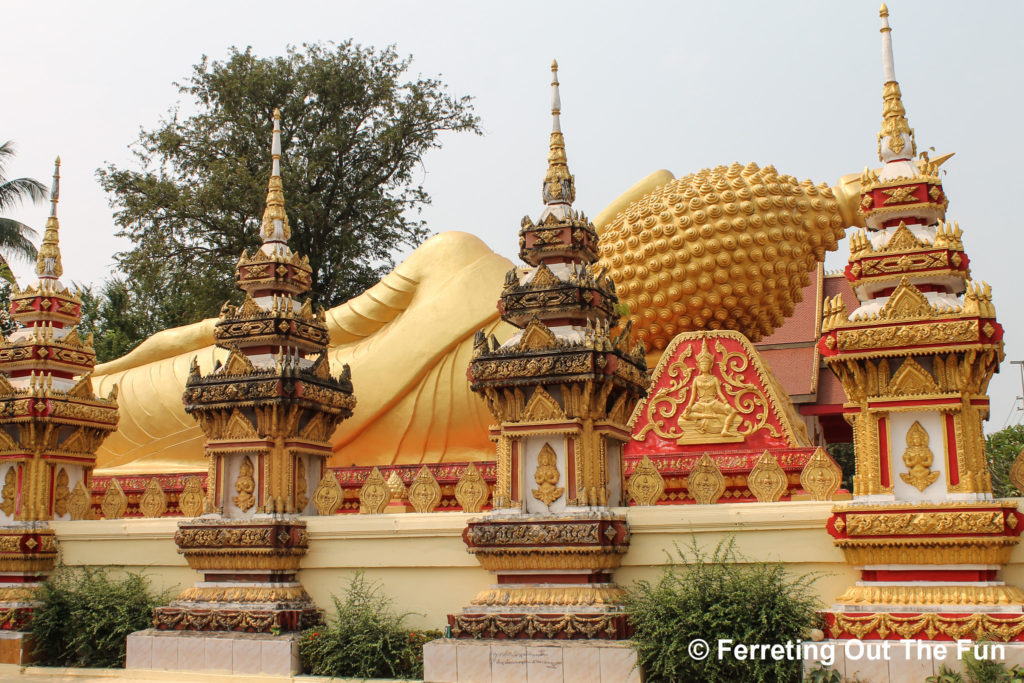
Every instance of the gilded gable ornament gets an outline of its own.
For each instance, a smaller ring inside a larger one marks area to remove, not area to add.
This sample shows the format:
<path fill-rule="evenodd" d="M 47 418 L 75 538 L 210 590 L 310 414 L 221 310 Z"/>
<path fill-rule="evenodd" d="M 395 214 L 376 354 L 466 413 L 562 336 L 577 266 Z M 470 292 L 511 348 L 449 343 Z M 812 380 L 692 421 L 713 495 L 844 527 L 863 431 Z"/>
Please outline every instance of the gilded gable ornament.
<path fill-rule="evenodd" d="M 563 419 L 565 418 L 565 414 L 558 402 L 542 387 L 537 387 L 526 406 L 523 415 L 523 421 L 541 421 Z"/>
<path fill-rule="evenodd" d="M 564 488 L 557 486 L 561 477 L 557 467 L 557 456 L 549 443 L 545 443 L 539 453 L 534 478 L 539 487 L 531 491 L 535 498 L 549 507 L 554 502 L 563 495 Z"/>
<path fill-rule="evenodd" d="M 662 476 L 648 456 L 644 455 L 642 459 L 637 465 L 627 484 L 628 495 L 638 506 L 652 506 L 657 504 L 665 489 L 665 482 Z"/>
<path fill-rule="evenodd" d="M 391 493 L 390 501 L 399 501 L 407 498 L 408 491 L 401 476 L 396 469 L 389 476 L 386 483 Z"/>
<path fill-rule="evenodd" d="M 432 512 L 440 502 L 441 496 L 441 489 L 436 479 L 428 467 L 423 465 L 408 488 L 408 499 L 416 511 L 421 513 Z"/>
<path fill-rule="evenodd" d="M 87 489 L 83 480 L 79 480 L 71 492 L 68 499 L 68 512 L 72 520 L 80 520 L 89 519 L 91 515 L 92 498 L 90 493 Z"/>
<path fill-rule="evenodd" d="M 471 462 L 464 470 L 455 488 L 455 497 L 464 512 L 473 513 L 479 513 L 486 502 L 488 497 L 488 485 L 475 465 Z"/>
<path fill-rule="evenodd" d="M 199 477 L 192 476 L 187 479 L 185 487 L 178 499 L 178 507 L 184 517 L 197 517 L 203 514 L 206 495 L 202 488 Z"/>
<path fill-rule="evenodd" d="M 107 487 L 101 502 L 101 511 L 105 519 L 120 519 L 126 514 L 128 502 L 126 495 L 116 478 L 111 478 L 108 483 Z"/>
<path fill-rule="evenodd" d="M 903 454 L 902 459 L 909 472 L 900 473 L 900 478 L 906 483 L 913 486 L 922 492 L 938 479 L 940 472 L 931 470 L 934 458 L 933 454 L 928 447 L 930 437 L 919 421 L 915 421 L 908 430 L 906 437 L 907 448 Z"/>
<path fill-rule="evenodd" d="M 688 491 L 698 504 L 712 504 L 717 502 L 725 490 L 725 480 L 717 464 L 708 453 L 704 453 L 695 465 L 688 478 L 687 483 Z"/>
<path fill-rule="evenodd" d="M 55 479 L 53 506 L 55 517 L 62 517 L 68 514 L 68 497 L 70 496 L 69 477 L 66 468 L 62 467 L 59 470 Z"/>
<path fill-rule="evenodd" d="M 313 494 L 313 502 L 319 515 L 324 516 L 334 515 L 344 499 L 344 492 L 337 480 L 336 476 L 330 470 L 326 470 L 322 478 Z"/>
<path fill-rule="evenodd" d="M 823 501 L 831 500 L 834 494 L 838 489 L 842 480 L 842 473 L 840 468 L 827 454 L 823 448 L 818 447 L 808 461 L 801 473 L 800 478 L 801 485 L 807 493 L 811 495 L 814 500 Z"/>
<path fill-rule="evenodd" d="M 255 472 L 253 463 L 250 457 L 246 455 L 240 465 L 238 474 L 235 483 L 235 489 L 238 494 L 231 499 L 242 512 L 246 512 L 254 506 L 256 501 L 253 494 L 255 490 L 256 485 L 254 476 Z"/>
<path fill-rule="evenodd" d="M 16 475 L 17 465 L 10 465 L 4 478 L 4 483 L 2 489 L 0 489 L 0 510 L 9 517 L 13 517 L 16 505 Z"/>
<path fill-rule="evenodd" d="M 360 507 L 359 512 L 363 514 L 382 514 L 391 499 L 391 491 L 378 468 L 374 467 L 361 488 L 359 494 Z"/>
<path fill-rule="evenodd" d="M 776 457 L 765 449 L 747 478 L 747 486 L 759 502 L 776 502 L 786 493 L 788 486 L 788 477 L 777 461 Z"/>
<path fill-rule="evenodd" d="M 141 513 L 146 517 L 153 518 L 162 516 L 167 509 L 167 498 L 157 479 L 154 476 L 147 484 L 139 502 L 139 508 Z"/>

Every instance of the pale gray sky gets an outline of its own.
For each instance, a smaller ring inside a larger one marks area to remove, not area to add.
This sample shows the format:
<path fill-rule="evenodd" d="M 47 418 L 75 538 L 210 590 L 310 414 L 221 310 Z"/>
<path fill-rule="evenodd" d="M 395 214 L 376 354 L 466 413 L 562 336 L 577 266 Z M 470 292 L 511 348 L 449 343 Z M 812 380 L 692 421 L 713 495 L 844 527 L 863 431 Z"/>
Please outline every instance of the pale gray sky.
<path fill-rule="evenodd" d="M 432 231 L 458 229 L 477 234 L 498 252 L 515 259 L 520 217 L 538 214 L 547 143 L 550 60 L 559 59 L 565 137 L 570 167 L 577 179 L 577 206 L 592 216 L 642 176 L 663 167 L 678 175 L 731 161 L 774 164 L 780 172 L 832 183 L 841 175 L 875 165 L 882 85 L 878 2 L 665 2 L 661 3 L 533 2 L 210 2 L 51 2 L 4 3 L 4 105 L 0 110 L 0 140 L 14 139 L 20 153 L 9 171 L 49 182 L 54 155 L 62 156 L 61 218 L 65 281 L 99 282 L 110 273 L 113 253 L 127 245 L 115 238 L 111 212 L 93 174 L 102 163 L 130 163 L 128 148 L 140 126 L 152 127 L 178 97 L 172 81 L 184 79 L 202 54 L 222 59 L 231 45 L 251 45 L 259 56 L 282 54 L 287 44 L 346 39 L 377 46 L 395 43 L 400 54 L 414 55 L 413 73 L 443 77 L 453 93 L 474 95 L 485 136 L 452 135 L 425 160 L 422 178 L 434 201 L 423 213 Z M 1007 360 L 1024 358 L 1024 307 L 1019 305 L 1024 238 L 1018 188 L 1024 128 L 1020 122 L 1022 58 L 1018 33 L 1024 25 L 1024 4 L 1016 2 L 966 3 L 892 0 L 890 7 L 897 75 L 919 148 L 958 153 L 945 167 L 950 219 L 960 222 L 974 278 L 990 281 L 1007 342 Z M 993 382 L 990 430 L 1002 427 L 1021 388 L 1020 375 L 1008 361 Z M 47 208 L 39 206 L 15 212 L 14 216 L 41 229 Z M 846 244 L 826 262 L 830 269 L 846 265 Z M 31 269 L 15 266 L 22 280 Z"/>

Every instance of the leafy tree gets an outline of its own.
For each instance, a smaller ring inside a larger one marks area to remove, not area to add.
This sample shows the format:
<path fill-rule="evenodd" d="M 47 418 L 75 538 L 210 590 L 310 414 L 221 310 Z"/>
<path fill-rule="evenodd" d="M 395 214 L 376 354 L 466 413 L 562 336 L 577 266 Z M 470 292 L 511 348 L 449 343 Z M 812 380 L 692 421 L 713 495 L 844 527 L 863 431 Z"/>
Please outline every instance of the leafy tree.
<path fill-rule="evenodd" d="M 842 477 L 841 486 L 852 493 L 853 487 L 852 480 L 855 473 L 856 462 L 855 457 L 854 444 L 850 442 L 838 442 L 827 444 L 826 449 L 842 470 Z"/>
<path fill-rule="evenodd" d="M 48 197 L 46 188 L 40 181 L 29 178 L 8 178 L 4 167 L 14 156 L 15 148 L 11 140 L 0 144 L 0 214 L 4 213 L 27 199 L 37 203 L 42 201 Z M 30 260 L 35 258 L 37 251 L 30 238 L 35 238 L 38 234 L 34 229 L 23 223 L 0 215 L 0 252 L 5 255 L 0 257 L 0 276 L 13 283 L 13 276 L 3 256 Z"/>
<path fill-rule="evenodd" d="M 94 348 L 98 362 L 104 362 L 120 357 L 132 349 L 141 340 L 159 331 L 152 318 L 140 310 L 132 293 L 122 279 L 114 278 L 102 284 L 98 293 L 90 286 L 74 283 L 82 300 L 80 332 L 83 336 L 92 333 L 94 337 Z"/>
<path fill-rule="evenodd" d="M 237 298 L 233 270 L 242 251 L 256 247 L 269 175 L 272 111 L 282 109 L 282 171 L 292 248 L 309 257 L 313 272 L 312 301 L 329 308 L 361 292 L 393 268 L 396 249 L 419 244 L 428 233 L 416 211 L 431 198 L 415 181 L 415 172 L 426 151 L 439 146 L 444 131 L 480 131 L 469 97 L 453 97 L 438 79 L 408 79 L 409 58 L 400 58 L 392 47 L 379 50 L 346 42 L 289 47 L 286 56 L 265 58 L 232 47 L 226 61 L 211 61 L 204 56 L 184 83 L 176 84 L 196 113 L 184 118 L 179 104 L 155 128 L 142 131 L 132 147 L 139 168 L 120 168 L 111 164 L 97 172 L 114 210 L 120 236 L 128 237 L 135 246 L 116 255 L 126 289 L 137 310 L 146 312 L 158 330 L 216 315 L 225 300 Z M 119 331 L 136 344 L 141 329 Z"/>
<path fill-rule="evenodd" d="M 1022 495 L 1010 480 L 1009 475 L 1010 468 L 1017 456 L 1024 448 L 1024 425 L 1013 425 L 986 437 L 986 454 L 992 478 L 993 494 L 997 497 L 1013 497 Z"/>

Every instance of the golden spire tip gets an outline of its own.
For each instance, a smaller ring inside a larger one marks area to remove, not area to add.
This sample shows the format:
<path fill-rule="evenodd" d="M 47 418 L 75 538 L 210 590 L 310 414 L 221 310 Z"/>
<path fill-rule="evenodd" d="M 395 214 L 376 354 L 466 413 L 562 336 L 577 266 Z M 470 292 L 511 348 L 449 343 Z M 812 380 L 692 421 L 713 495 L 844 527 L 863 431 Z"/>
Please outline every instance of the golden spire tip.
<path fill-rule="evenodd" d="M 882 3 L 880 8 L 879 15 L 882 19 L 889 16 L 889 12 L 887 7 L 885 3 Z"/>
<path fill-rule="evenodd" d="M 275 108 L 273 114 L 273 118 L 277 120 L 281 119 L 281 113 L 279 108 Z"/>
<path fill-rule="evenodd" d="M 558 70 L 558 64 L 556 59 L 553 59 L 551 65 L 551 69 L 553 72 Z"/>
<path fill-rule="evenodd" d="M 61 160 L 59 155 L 58 155 L 55 160 L 55 164 L 56 166 L 60 166 L 61 164 Z"/>

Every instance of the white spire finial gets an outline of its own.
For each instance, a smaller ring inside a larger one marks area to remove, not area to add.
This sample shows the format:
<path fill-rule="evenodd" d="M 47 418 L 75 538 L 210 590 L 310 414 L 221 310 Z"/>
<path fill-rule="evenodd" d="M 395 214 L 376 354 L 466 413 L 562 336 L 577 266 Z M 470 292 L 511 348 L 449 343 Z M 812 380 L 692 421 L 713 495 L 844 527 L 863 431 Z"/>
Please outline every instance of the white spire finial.
<path fill-rule="evenodd" d="M 889 13 L 886 5 L 882 3 L 879 15 L 882 20 L 883 27 L 879 30 L 882 34 L 882 50 L 883 64 L 884 82 L 896 81 L 894 67 L 893 50 L 892 45 L 891 30 L 888 19 Z"/>
<path fill-rule="evenodd" d="M 266 205 L 261 226 L 261 234 L 264 244 L 273 243 L 283 248 L 290 235 L 290 228 L 284 206 L 283 186 L 280 167 L 281 151 L 280 109 L 275 109 L 273 115 L 272 158 L 272 171 L 268 186 Z"/>
<path fill-rule="evenodd" d="M 281 142 L 280 137 L 280 121 L 281 117 L 279 108 L 275 108 L 273 115 L 273 121 L 272 158 L 273 159 L 272 170 L 272 175 L 276 176 L 280 175 Z"/>
<path fill-rule="evenodd" d="M 551 65 L 552 77 L 551 111 L 552 115 L 552 132 L 560 132 L 560 108 L 561 110 L 559 84 L 557 74 L 558 66 L 557 61 L 553 60 Z"/>
<path fill-rule="evenodd" d="M 883 119 L 881 131 L 878 136 L 878 153 L 880 160 L 886 163 L 913 159 L 916 154 L 916 147 L 913 130 L 909 126 L 901 97 L 900 88 L 895 76 L 891 32 L 888 19 L 889 13 L 887 7 L 883 3 L 879 13 L 882 23 L 882 52 L 884 77 L 883 92 Z"/>
<path fill-rule="evenodd" d="M 50 194 L 51 208 L 50 217 L 57 217 L 57 205 L 59 198 L 59 181 L 60 177 L 59 173 L 61 161 L 59 155 L 55 160 L 53 180 Z"/>

